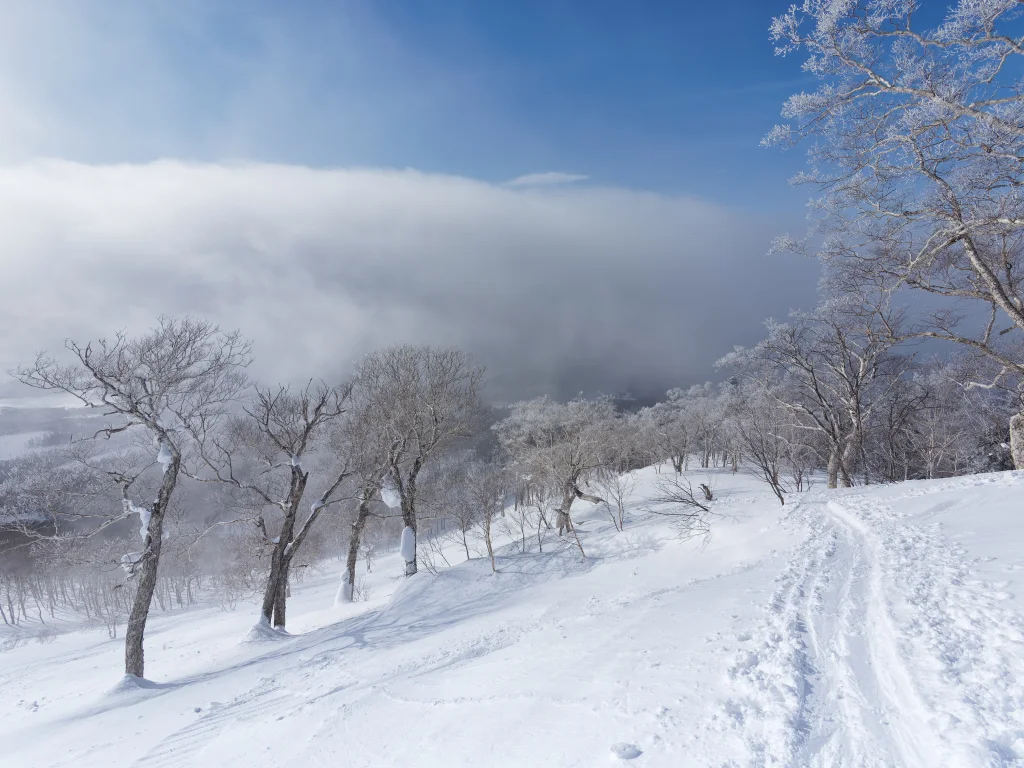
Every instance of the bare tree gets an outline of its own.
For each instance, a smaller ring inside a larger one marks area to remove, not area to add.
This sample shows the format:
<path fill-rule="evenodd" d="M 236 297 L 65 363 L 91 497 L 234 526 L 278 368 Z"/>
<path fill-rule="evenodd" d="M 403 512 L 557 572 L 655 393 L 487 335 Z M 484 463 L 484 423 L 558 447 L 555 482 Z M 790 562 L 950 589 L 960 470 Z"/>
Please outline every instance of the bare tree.
<path fill-rule="evenodd" d="M 468 354 L 456 349 L 405 345 L 392 347 L 369 354 L 357 366 L 355 385 L 362 393 L 369 422 L 379 434 L 379 442 L 393 447 L 389 454 L 388 480 L 400 498 L 404 525 L 412 531 L 411 552 L 405 570 L 406 576 L 416 574 L 415 548 L 417 525 L 417 481 L 425 466 L 443 451 L 462 439 L 472 436 L 479 427 L 484 410 L 480 396 L 485 371 Z"/>
<path fill-rule="evenodd" d="M 1024 81 L 1019 76 L 1024 47 L 1019 28 L 1019 2 L 958 0 L 937 27 L 916 13 L 917 3 L 870 0 L 805 0 L 771 22 L 778 53 L 807 53 L 804 69 L 822 81 L 817 90 L 790 97 L 783 115 L 793 123 L 776 127 L 765 142 L 789 145 L 809 137 L 812 172 L 796 178 L 823 190 L 815 205 L 825 238 L 819 253 L 835 283 L 881 285 L 891 291 L 904 286 L 948 299 L 917 334 L 952 341 L 993 361 L 996 368 L 982 386 L 1009 386 L 1016 391 L 1018 414 L 1011 419 L 1010 441 L 1016 467 L 1024 469 L 1024 196 Z M 974 324 L 963 303 L 986 308 L 988 320 Z M 779 246 L 805 250 L 806 244 L 784 237 Z"/>
<path fill-rule="evenodd" d="M 652 457 L 657 462 L 670 460 L 677 475 L 684 470 L 690 447 L 690 438 L 685 417 L 684 404 L 685 392 L 677 388 L 667 391 L 666 400 L 640 410 L 640 419 L 647 437 Z"/>
<path fill-rule="evenodd" d="M 612 461 L 613 424 L 617 416 L 614 403 L 607 397 L 590 400 L 577 398 L 567 403 L 558 403 L 545 397 L 512 405 L 510 416 L 494 426 L 499 441 L 516 472 L 546 486 L 562 500 L 556 511 L 559 535 L 576 532 L 571 517 L 571 505 L 578 498 L 601 504 L 604 500 L 584 490 L 597 473 Z M 576 541 L 582 554 L 582 545 L 576 535 Z"/>
<path fill-rule="evenodd" d="M 730 393 L 727 412 L 740 444 L 743 455 L 748 461 L 759 478 L 767 483 L 781 504 L 785 504 L 786 486 L 782 476 L 782 468 L 787 452 L 786 429 L 789 415 L 779 403 L 780 397 L 764 390 L 766 383 L 762 381 L 752 382 L 748 381 L 734 387 Z"/>
<path fill-rule="evenodd" d="M 671 518 L 679 531 L 682 538 L 706 537 L 710 535 L 712 514 L 709 504 L 698 500 L 689 479 L 683 475 L 660 476 L 656 482 L 657 494 L 649 501 L 662 506 L 646 508 L 649 513 Z"/>
<path fill-rule="evenodd" d="M 330 429 L 342 416 L 351 389 L 347 384 L 339 387 L 311 382 L 297 392 L 286 386 L 255 389 L 253 399 L 245 408 L 245 416 L 234 418 L 222 430 L 219 423 L 199 420 L 193 431 L 200 448 L 196 470 L 190 474 L 198 480 L 224 483 L 237 489 L 257 507 L 275 509 L 281 519 L 272 521 L 277 530 L 272 536 L 262 511 L 253 518 L 264 540 L 271 548 L 270 565 L 261 607 L 261 622 L 282 630 L 286 624 L 286 603 L 289 572 L 296 555 L 323 510 L 345 498 L 340 493 L 345 481 L 352 473 L 350 455 L 333 456 L 332 469 L 326 473 L 318 494 L 304 520 L 300 521 L 300 511 L 310 478 L 311 453 L 325 444 Z"/>
<path fill-rule="evenodd" d="M 719 361 L 719 365 L 735 369 L 748 379 L 760 382 L 764 391 L 794 414 L 793 427 L 818 432 L 828 445 L 828 486 L 835 489 L 841 479 L 843 486 L 852 486 L 853 466 L 861 452 L 866 424 L 877 404 L 883 401 L 906 368 L 907 361 L 892 351 L 901 338 L 902 313 L 889 309 L 884 297 L 875 303 L 856 295 L 827 301 L 812 313 L 794 312 L 788 324 L 767 321 L 768 337 L 752 349 L 739 349 Z"/>
<path fill-rule="evenodd" d="M 356 567 L 366 525 L 375 514 L 374 509 L 381 506 L 381 491 L 397 459 L 397 453 L 402 449 L 403 441 L 393 437 L 388 430 L 382 430 L 368 392 L 357 387 L 353 392 L 351 417 L 332 435 L 332 449 L 337 453 L 349 456 L 351 471 L 357 490 L 357 504 L 350 529 L 345 572 L 339 594 L 340 601 L 350 602 L 354 599 L 356 582 Z M 370 555 L 367 560 L 369 568 Z"/>
<path fill-rule="evenodd" d="M 606 468 L 596 475 L 595 484 L 601 492 L 609 509 L 613 523 L 619 532 L 624 530 L 626 504 L 635 491 L 639 482 L 639 476 L 632 470 L 621 472 L 616 468 Z M 615 503 L 615 510 L 611 508 L 610 503 Z"/>
<path fill-rule="evenodd" d="M 471 463 L 465 477 L 467 495 L 470 501 L 479 511 L 478 518 L 479 524 L 493 572 L 497 572 L 492 533 L 495 519 L 503 513 L 511 487 L 509 475 L 503 468 L 495 464 L 476 460 Z"/>
<path fill-rule="evenodd" d="M 224 333 L 204 320 L 161 317 L 153 330 L 135 338 L 119 332 L 113 339 L 82 344 L 69 340 L 64 344 L 74 360 L 68 365 L 41 354 L 31 366 L 14 371 L 14 375 L 28 386 L 70 394 L 89 408 L 101 411 L 110 420 L 94 437 L 110 438 L 123 433 L 143 432 L 151 439 L 162 474 L 154 501 L 147 504 L 130 498 L 135 475 L 111 475 L 122 491 L 123 515 L 137 513 L 144 531 L 142 552 L 131 562 L 131 573 L 137 584 L 125 636 L 125 670 L 128 675 L 144 677 L 144 632 L 157 582 L 165 517 L 178 482 L 193 429 L 201 422 L 212 423 L 221 418 L 227 405 L 235 399 L 246 382 L 241 370 L 250 360 L 250 347 L 236 332 Z"/>

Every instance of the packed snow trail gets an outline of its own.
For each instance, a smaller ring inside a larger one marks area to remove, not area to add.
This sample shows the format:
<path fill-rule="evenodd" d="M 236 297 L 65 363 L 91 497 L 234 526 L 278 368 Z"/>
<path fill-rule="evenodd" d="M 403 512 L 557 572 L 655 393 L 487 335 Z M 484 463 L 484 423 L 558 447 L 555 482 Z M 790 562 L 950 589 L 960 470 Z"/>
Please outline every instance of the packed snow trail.
<path fill-rule="evenodd" d="M 807 534 L 790 559 L 758 630 L 745 642 L 729 671 L 732 693 L 724 702 L 724 716 L 712 715 L 709 730 L 736 729 L 747 753 L 733 763 L 764 766 L 995 766 L 1024 764 L 1024 622 L 1020 612 L 1006 606 L 1005 584 L 978 579 L 964 549 L 943 535 L 940 524 L 920 524 L 951 506 L 949 500 L 936 505 L 923 516 L 897 513 L 909 500 L 928 493 L 927 486 L 912 485 L 897 492 L 886 488 L 887 504 L 878 501 L 878 491 L 824 493 L 805 499 L 790 514 L 790 521 L 806 525 Z M 940 490 L 971 484 L 953 480 Z"/>

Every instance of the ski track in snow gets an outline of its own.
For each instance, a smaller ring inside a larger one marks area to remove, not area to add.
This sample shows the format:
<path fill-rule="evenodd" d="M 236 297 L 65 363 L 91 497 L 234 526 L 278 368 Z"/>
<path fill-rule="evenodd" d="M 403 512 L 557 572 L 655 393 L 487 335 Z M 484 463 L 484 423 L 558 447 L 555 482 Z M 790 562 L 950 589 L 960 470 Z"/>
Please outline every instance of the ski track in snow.
<path fill-rule="evenodd" d="M 790 511 L 789 522 L 806 524 L 808 534 L 793 554 L 756 632 L 740 635 L 742 646 L 728 672 L 731 693 L 706 726 L 713 732 L 734 731 L 743 740 L 745 757 L 722 765 L 781 766 L 1024 766 L 1024 621 L 1019 613 L 1006 609 L 1000 585 L 976 579 L 965 551 L 942 535 L 938 526 L 907 523 L 893 508 L 865 495 L 846 494 L 805 500 Z M 899 499 L 923 495 L 929 490 L 914 490 Z"/>
<path fill-rule="evenodd" d="M 266 717 L 285 706 L 291 697 L 289 693 L 272 687 L 259 687 L 253 691 L 226 704 L 210 706 L 211 711 L 198 717 L 196 721 L 176 731 L 159 742 L 132 765 L 141 768 L 188 768 L 202 764 L 201 755 L 209 742 L 220 735 L 233 724 Z"/>
<path fill-rule="evenodd" d="M 736 527 L 708 550 L 667 543 L 657 519 L 638 521 L 626 537 L 609 530 L 587 539 L 589 560 L 580 562 L 571 548 L 547 553 L 505 553 L 499 576 L 482 559 L 407 583 L 382 607 L 273 642 L 230 647 L 208 667 L 197 665 L 153 690 L 109 692 L 87 708 L 66 707 L 59 717 L 13 738 L 18 743 L 69 727 L 80 736 L 39 762 L 22 751 L 26 766 L 106 764 L 136 768 L 180 768 L 199 765 L 516 765 L 592 766 L 624 760 L 637 766 L 947 768 L 1024 765 L 1024 617 L 998 576 L 1024 567 L 1013 544 L 1021 535 L 1012 529 L 999 558 L 972 558 L 957 537 L 1001 530 L 1016 518 L 1013 501 L 1024 488 L 1024 473 L 804 494 L 783 510 L 764 502 L 764 493 L 738 494 L 726 509 Z M 67 652 L 0 669 L 0 680 L 14 696 L 30 696 L 27 679 L 55 686 L 62 676 L 95 665 L 100 646 L 83 643 Z M 165 621 L 166 641 L 174 645 L 195 619 L 184 612 Z M 13 711 L 28 727 L 40 707 L 28 697 Z M 974 498 L 1004 499 L 1003 518 L 993 517 Z M 135 730 L 135 750 L 125 755 L 117 738 Z"/>

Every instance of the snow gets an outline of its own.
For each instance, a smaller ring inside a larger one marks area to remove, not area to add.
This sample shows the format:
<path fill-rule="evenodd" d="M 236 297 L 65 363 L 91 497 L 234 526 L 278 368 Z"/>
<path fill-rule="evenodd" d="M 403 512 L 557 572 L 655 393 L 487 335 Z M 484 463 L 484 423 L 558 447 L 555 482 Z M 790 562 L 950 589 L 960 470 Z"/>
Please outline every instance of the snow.
<path fill-rule="evenodd" d="M 401 505 L 401 499 L 396 490 L 395 490 L 386 486 L 381 488 L 380 493 L 382 501 L 385 505 L 392 509 L 398 509 Z"/>
<path fill-rule="evenodd" d="M 293 586 L 287 634 L 259 621 L 257 605 L 243 601 L 234 613 L 208 607 L 154 614 L 146 639 L 147 680 L 121 680 L 122 640 L 109 640 L 103 627 L 60 634 L 45 643 L 21 643 L 0 654 L 0 735 L 5 736 L 4 767 L 216 765 L 220 768 L 339 765 L 396 767 L 613 765 L 623 761 L 640 766 L 995 766 L 1024 762 L 1024 472 L 805 493 L 783 508 L 753 478 L 715 470 L 714 534 L 708 543 L 682 540 L 670 519 L 646 513 L 656 473 L 647 468 L 628 511 L 625 533 L 615 532 L 602 506 L 573 505 L 586 560 L 572 544 L 549 539 L 543 552 L 519 552 L 507 537 L 498 541 L 496 575 L 484 556 L 462 563 L 461 545 L 445 552 L 454 567 L 404 578 L 400 551 L 377 557 L 372 572 L 359 575 L 371 599 L 333 605 L 342 561 Z"/>
<path fill-rule="evenodd" d="M 400 552 L 401 556 L 405 562 L 412 562 L 416 556 L 416 535 L 414 530 L 410 527 L 406 526 L 402 532 L 400 542 Z"/>
<path fill-rule="evenodd" d="M 291 634 L 284 630 L 271 626 L 269 621 L 262 615 L 257 623 L 252 627 L 241 642 L 249 644 L 256 643 L 277 642 L 291 638 Z"/>
<path fill-rule="evenodd" d="M 641 750 L 636 745 L 622 742 L 612 745 L 611 750 L 612 754 L 622 760 L 629 760 L 637 758 L 643 754 Z"/>
<path fill-rule="evenodd" d="M 158 455 L 156 459 L 161 466 L 164 473 L 166 473 L 174 460 L 173 454 L 165 440 L 160 440 Z"/>
<path fill-rule="evenodd" d="M 349 583 L 349 575 L 347 570 L 342 573 L 341 582 L 339 586 L 338 591 L 335 597 L 335 604 L 336 606 L 351 602 L 353 594 L 353 585 Z"/>
<path fill-rule="evenodd" d="M 125 500 L 125 506 L 130 514 L 136 514 L 139 516 L 140 524 L 139 534 L 144 542 L 148 534 L 148 527 L 151 519 L 152 513 L 150 509 L 144 506 L 135 505 L 131 500 Z"/>

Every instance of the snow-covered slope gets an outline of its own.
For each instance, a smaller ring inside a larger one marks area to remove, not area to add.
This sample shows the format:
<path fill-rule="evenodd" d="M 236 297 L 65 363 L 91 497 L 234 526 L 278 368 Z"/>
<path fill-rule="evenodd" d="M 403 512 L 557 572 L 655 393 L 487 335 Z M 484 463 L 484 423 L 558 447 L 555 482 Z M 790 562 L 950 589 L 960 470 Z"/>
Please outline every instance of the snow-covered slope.
<path fill-rule="evenodd" d="M 246 604 L 229 614 L 211 608 L 156 617 L 147 638 L 148 687 L 117 685 L 122 646 L 101 632 L 74 633 L 0 654 L 0 739 L 3 768 L 73 766 L 593 766 L 629 761 L 637 766 L 972 766 L 1017 764 L 1024 751 L 1024 473 L 805 494 L 783 509 L 749 477 L 715 473 L 717 519 L 709 543 L 679 539 L 670 519 L 644 513 L 655 470 L 645 470 L 624 534 L 615 531 L 601 508 L 580 507 L 585 560 L 568 544 L 520 554 L 511 544 L 501 548 L 496 575 L 483 557 L 441 572 L 403 579 L 398 554 L 378 559 L 367 579 L 370 601 L 332 608 L 338 575 L 330 572 L 299 585 L 289 609 L 291 638 L 243 643 L 256 611 Z"/>

